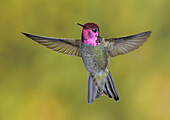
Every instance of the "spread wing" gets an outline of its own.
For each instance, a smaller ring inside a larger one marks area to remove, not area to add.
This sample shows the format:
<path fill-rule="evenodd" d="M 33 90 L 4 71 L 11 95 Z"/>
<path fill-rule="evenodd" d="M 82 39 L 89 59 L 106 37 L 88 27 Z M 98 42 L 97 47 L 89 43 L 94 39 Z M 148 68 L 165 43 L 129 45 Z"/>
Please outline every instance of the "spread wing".
<path fill-rule="evenodd" d="M 142 45 L 143 45 L 144 42 L 147 41 L 147 40 L 150 35 L 151 31 L 146 31 L 148 32 L 145 32 L 137 34 L 124 37 L 116 38 L 105 39 L 106 48 L 110 56 L 113 57 L 124 54 L 128 53 L 138 48 Z"/>
<path fill-rule="evenodd" d="M 68 55 L 76 56 L 80 57 L 81 56 L 80 49 L 81 44 L 81 40 L 69 39 L 65 39 L 61 38 L 63 39 L 57 38 L 53 38 L 40 36 L 28 34 L 26 33 L 21 33 L 23 34 L 35 41 L 42 45 L 43 45 L 48 48 L 53 50 L 59 53 L 67 54 Z"/>

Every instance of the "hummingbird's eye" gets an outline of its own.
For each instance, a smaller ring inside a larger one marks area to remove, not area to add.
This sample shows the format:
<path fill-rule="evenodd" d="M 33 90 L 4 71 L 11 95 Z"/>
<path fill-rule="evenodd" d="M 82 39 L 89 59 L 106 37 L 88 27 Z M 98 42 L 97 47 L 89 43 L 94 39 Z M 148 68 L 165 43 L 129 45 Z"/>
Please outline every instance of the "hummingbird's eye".
<path fill-rule="evenodd" d="M 96 27 L 95 29 L 92 29 L 92 30 L 95 34 L 97 31 Z"/>

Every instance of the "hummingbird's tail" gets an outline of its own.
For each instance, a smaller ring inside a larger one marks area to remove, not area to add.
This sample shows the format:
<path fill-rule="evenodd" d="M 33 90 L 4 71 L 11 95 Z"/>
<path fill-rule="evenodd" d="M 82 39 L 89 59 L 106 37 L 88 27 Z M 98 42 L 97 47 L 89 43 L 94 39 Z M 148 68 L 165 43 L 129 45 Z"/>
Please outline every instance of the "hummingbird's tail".
<path fill-rule="evenodd" d="M 111 98 L 114 98 L 115 101 L 118 101 L 119 100 L 119 96 L 117 91 L 116 88 L 114 81 L 109 71 L 107 74 L 107 75 L 103 90 L 103 92 L 101 93 L 100 91 L 99 93 L 98 86 L 96 86 L 95 87 L 94 82 L 91 76 L 89 74 L 88 85 L 88 103 L 92 103 L 95 101 L 93 100 L 99 98 L 101 94 L 104 93 Z"/>
<path fill-rule="evenodd" d="M 111 98 L 114 98 L 115 101 L 118 101 L 120 99 L 118 93 L 116 89 L 116 86 L 112 77 L 109 71 L 107 74 L 107 79 L 105 84 L 105 88 L 103 92 L 108 96 Z"/>

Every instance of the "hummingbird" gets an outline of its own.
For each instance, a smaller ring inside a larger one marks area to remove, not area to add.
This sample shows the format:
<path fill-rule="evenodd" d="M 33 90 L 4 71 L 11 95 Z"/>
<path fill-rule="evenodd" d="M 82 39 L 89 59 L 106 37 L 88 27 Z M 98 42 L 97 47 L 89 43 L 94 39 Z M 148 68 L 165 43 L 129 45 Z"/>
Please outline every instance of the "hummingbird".
<path fill-rule="evenodd" d="M 107 95 L 109 98 L 113 98 L 115 101 L 119 101 L 119 97 L 114 80 L 113 79 L 109 70 L 109 57 L 113 58 L 119 55 L 122 55 L 130 52 L 140 47 L 147 40 L 151 33 L 151 31 L 144 32 L 124 37 L 114 38 L 105 39 L 101 37 L 100 36 L 100 32 L 99 27 L 97 24 L 93 23 L 87 23 L 83 25 L 78 23 L 77 24 L 83 28 L 82 33 L 82 37 L 83 38 L 79 39 L 57 38 L 47 37 L 29 34 L 27 33 L 21 33 L 42 45 L 59 53 L 61 53 L 74 56 L 81 57 L 85 66 L 85 67 L 89 73 L 88 80 L 88 103 L 94 103 L 94 100 L 98 98 L 103 94 Z"/>

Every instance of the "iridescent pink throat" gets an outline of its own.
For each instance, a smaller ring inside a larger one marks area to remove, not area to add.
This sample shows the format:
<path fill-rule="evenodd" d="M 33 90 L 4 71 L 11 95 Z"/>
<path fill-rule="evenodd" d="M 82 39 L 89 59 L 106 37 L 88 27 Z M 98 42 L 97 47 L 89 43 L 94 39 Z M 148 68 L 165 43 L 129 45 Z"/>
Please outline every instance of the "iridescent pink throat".
<path fill-rule="evenodd" d="M 83 42 L 87 44 L 90 44 L 94 46 L 100 45 L 100 41 L 98 40 L 99 32 L 99 31 L 95 33 L 91 30 L 93 29 L 83 29 L 83 34 L 82 32 L 83 36 Z"/>

